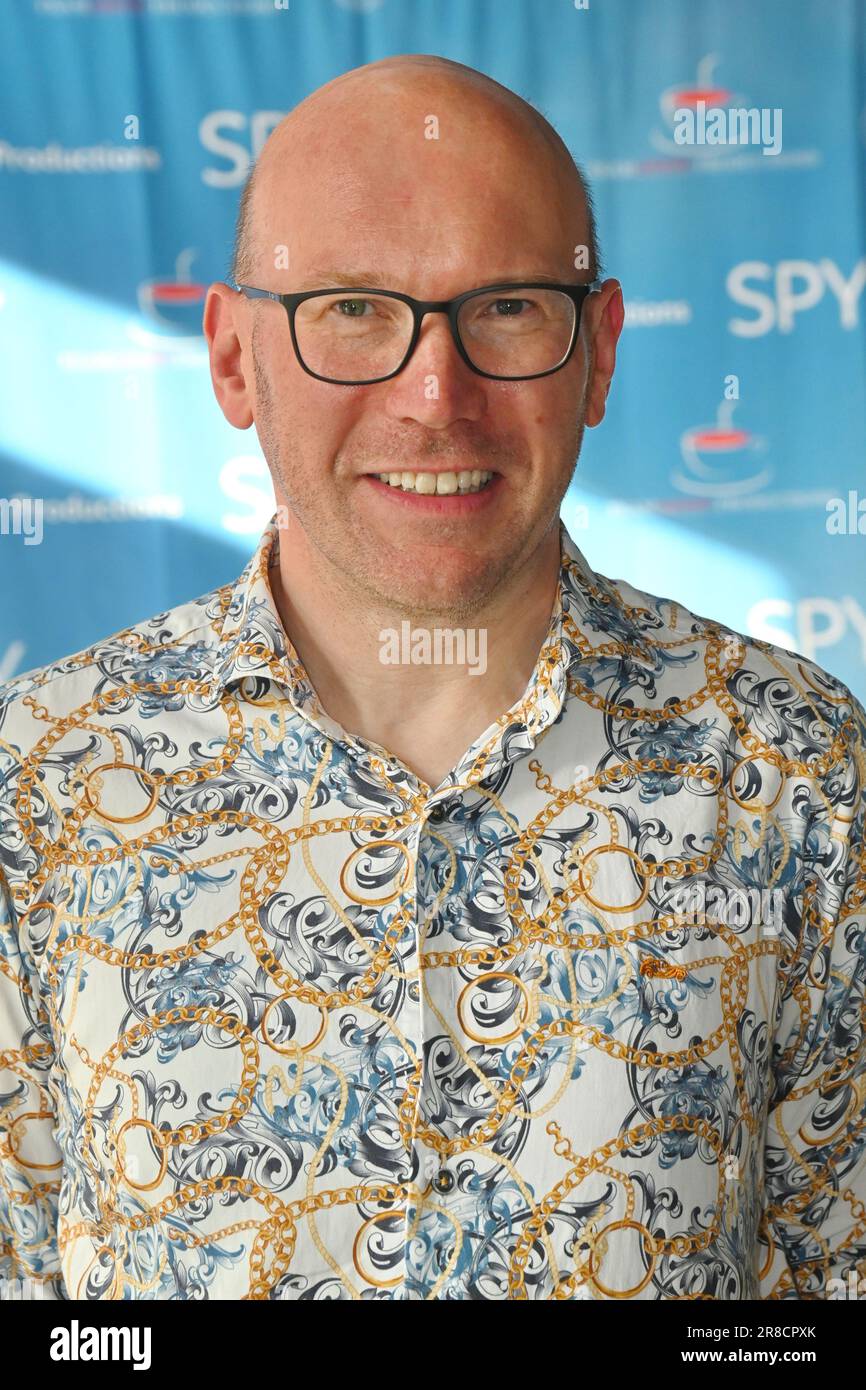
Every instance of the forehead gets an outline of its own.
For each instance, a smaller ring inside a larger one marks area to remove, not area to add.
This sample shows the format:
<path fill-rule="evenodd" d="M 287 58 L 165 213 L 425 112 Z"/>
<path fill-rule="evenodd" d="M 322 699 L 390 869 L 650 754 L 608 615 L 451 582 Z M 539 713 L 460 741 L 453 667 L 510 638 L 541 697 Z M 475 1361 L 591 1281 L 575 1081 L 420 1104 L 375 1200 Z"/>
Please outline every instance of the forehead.
<path fill-rule="evenodd" d="M 265 258 L 272 247 L 273 267 L 284 266 L 293 288 L 302 288 L 298 278 L 319 277 L 319 283 L 363 283 L 401 289 L 400 277 L 411 279 L 433 266 L 467 272 L 476 268 L 490 279 L 519 275 L 563 274 L 573 268 L 574 246 L 586 236 L 582 210 L 569 204 L 531 169 L 524 178 L 499 178 L 486 166 L 482 184 L 479 169 L 470 161 L 446 171 L 439 167 L 430 178 L 420 173 L 407 176 L 386 165 L 373 169 L 332 167 L 309 178 L 301 194 L 296 174 L 285 185 L 275 181 L 259 224 L 259 242 Z M 367 268 L 364 279 L 356 278 L 355 268 Z M 334 273 L 350 279 L 334 280 Z"/>

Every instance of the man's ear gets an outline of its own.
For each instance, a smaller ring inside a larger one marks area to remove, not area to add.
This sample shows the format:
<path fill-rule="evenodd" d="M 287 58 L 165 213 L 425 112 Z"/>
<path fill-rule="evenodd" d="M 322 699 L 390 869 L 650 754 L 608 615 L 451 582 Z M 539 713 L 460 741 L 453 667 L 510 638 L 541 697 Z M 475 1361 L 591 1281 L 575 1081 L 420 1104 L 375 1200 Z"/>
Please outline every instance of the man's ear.
<path fill-rule="evenodd" d="M 241 295 L 224 282 L 214 282 L 209 286 L 203 316 L 203 329 L 208 345 L 211 378 L 215 396 L 225 417 L 235 428 L 243 430 L 250 428 L 254 418 L 252 407 L 254 397 L 245 377 L 242 347 L 238 329 L 244 302 Z"/>
<path fill-rule="evenodd" d="M 617 343 L 624 323 L 624 308 L 620 283 L 614 279 L 606 279 L 597 293 L 588 297 L 584 304 L 582 327 L 586 327 L 591 350 L 591 370 L 586 399 L 585 423 L 590 426 L 597 426 L 604 417 L 607 397 L 615 367 Z"/>

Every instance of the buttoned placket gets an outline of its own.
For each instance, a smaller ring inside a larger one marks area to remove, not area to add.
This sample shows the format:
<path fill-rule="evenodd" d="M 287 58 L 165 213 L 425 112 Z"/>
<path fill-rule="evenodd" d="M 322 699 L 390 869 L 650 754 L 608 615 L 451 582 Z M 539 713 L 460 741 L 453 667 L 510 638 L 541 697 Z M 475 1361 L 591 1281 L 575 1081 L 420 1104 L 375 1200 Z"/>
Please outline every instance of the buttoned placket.
<path fill-rule="evenodd" d="M 404 964 L 410 978 L 398 1023 L 404 1036 L 412 1040 L 416 1058 L 421 1060 L 420 1078 L 405 1158 L 408 1198 L 403 1207 L 403 1237 L 399 1279 L 389 1286 L 394 1297 L 407 1293 L 425 1297 L 430 1291 L 412 1268 L 412 1251 L 420 1223 L 433 1202 L 439 1208 L 456 1184 L 452 1166 L 419 1133 L 430 1110 L 431 1079 L 427 1045 L 442 1029 L 427 997 L 422 964 L 422 945 L 430 926 L 433 909 L 426 877 L 420 878 L 421 866 L 428 862 L 422 853 L 424 836 L 444 834 L 449 819 L 448 808 L 461 793 L 450 776 L 442 786 L 432 791 L 408 768 L 385 749 L 347 732 L 318 706 L 301 711 L 295 703 L 296 710 L 322 733 L 340 743 L 349 755 L 363 766 L 367 777 L 377 778 L 377 765 L 383 767 L 388 778 L 405 790 L 402 810 L 417 810 L 404 841 L 412 868 L 411 886 L 413 907 L 411 917 L 412 949 Z M 454 771 L 467 773 L 471 765 L 471 748 Z M 383 790 L 393 791 L 382 781 Z"/>
<path fill-rule="evenodd" d="M 435 1221 L 435 1213 L 447 1212 L 459 1196 L 455 1158 L 444 1154 L 423 1136 L 434 1108 L 436 1082 L 431 1069 L 429 1045 L 442 1033 L 442 1022 L 459 1038 L 461 1033 L 457 1004 L 459 990 L 455 967 L 447 967 L 446 985 L 435 1000 L 436 983 L 425 981 L 423 965 L 424 944 L 444 905 L 436 902 L 436 888 L 429 870 L 434 856 L 423 855 L 425 837 L 448 838 L 450 825 L 463 798 L 461 783 L 468 788 L 478 744 L 472 745 L 443 784 L 434 791 L 426 789 L 414 773 L 386 751 L 340 729 L 340 742 L 362 763 L 368 776 L 375 776 L 374 760 L 384 762 L 388 775 L 405 782 L 410 794 L 404 805 L 407 810 L 413 803 L 419 808 L 405 842 L 413 865 L 412 888 L 414 908 L 411 920 L 413 939 L 411 956 L 406 960 L 406 972 L 413 976 L 399 1022 L 404 1036 L 412 1038 L 422 1066 L 406 1152 L 408 1198 L 403 1208 L 403 1234 L 400 1279 L 390 1286 L 393 1296 L 431 1297 L 441 1274 L 437 1264 L 426 1278 L 424 1268 L 413 1265 L 413 1248 L 422 1256 L 427 1252 L 424 1239 L 418 1239 L 424 1221 Z M 520 749 L 515 742 L 503 758 L 508 763 L 528 755 L 535 746 L 535 719 L 526 730 L 526 747 Z M 325 715 L 329 732 L 336 733 L 337 726 Z"/>
<path fill-rule="evenodd" d="M 454 1184 L 447 1160 L 419 1134 L 432 1110 L 430 1103 L 432 1084 L 428 1043 L 441 1033 L 441 1024 L 434 1011 L 435 1002 L 431 997 L 423 966 L 423 945 L 441 910 L 441 903 L 437 904 L 432 872 L 433 854 L 421 853 L 425 840 L 447 835 L 448 806 L 455 791 L 439 789 L 427 799 L 417 825 L 414 926 L 419 975 L 419 1044 L 422 1067 L 412 1135 L 410 1161 L 419 1197 L 407 1205 L 404 1250 L 404 1268 L 408 1285 L 426 1297 L 430 1291 L 422 1270 L 414 1270 L 412 1260 L 413 1239 L 419 1220 L 418 1204 L 421 1208 L 420 1221 L 429 1211 L 432 1205 L 442 1207 L 444 1197 Z M 450 1026 L 453 1020 L 445 1014 L 445 1023 Z M 424 1254 L 424 1244 L 420 1241 L 417 1248 Z"/>

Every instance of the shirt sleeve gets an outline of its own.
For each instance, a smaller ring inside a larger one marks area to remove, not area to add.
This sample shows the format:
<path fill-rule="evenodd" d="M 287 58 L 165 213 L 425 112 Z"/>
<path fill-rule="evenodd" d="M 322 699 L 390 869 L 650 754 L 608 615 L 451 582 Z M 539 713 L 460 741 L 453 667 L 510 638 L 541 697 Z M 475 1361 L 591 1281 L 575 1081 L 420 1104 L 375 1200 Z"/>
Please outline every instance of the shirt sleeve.
<path fill-rule="evenodd" d="M 28 957 L 6 879 L 0 865 L 0 1278 L 5 1299 L 62 1299 L 57 1232 L 57 1214 L 62 1155 L 55 1136 L 56 1114 L 48 1083 L 54 1052 L 50 1021 L 37 971 Z"/>
<path fill-rule="evenodd" d="M 842 1299 L 866 1293 L 866 854 L 866 711 L 849 695 L 854 715 L 846 721 L 847 754 L 834 763 L 822 787 L 825 809 L 809 824 L 802 847 L 806 885 L 794 938 L 785 938 L 780 965 L 783 983 L 777 1005 L 765 1147 L 760 1289 L 761 1299 Z"/>

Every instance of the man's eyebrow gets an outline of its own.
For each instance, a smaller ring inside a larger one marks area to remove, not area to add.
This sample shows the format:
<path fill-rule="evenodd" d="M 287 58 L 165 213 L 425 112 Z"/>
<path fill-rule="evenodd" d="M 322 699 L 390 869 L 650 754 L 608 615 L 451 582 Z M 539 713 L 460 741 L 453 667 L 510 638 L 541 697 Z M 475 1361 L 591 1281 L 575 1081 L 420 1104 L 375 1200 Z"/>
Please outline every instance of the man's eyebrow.
<path fill-rule="evenodd" d="M 297 293 L 309 289 L 336 287 L 366 287 L 382 289 L 394 288 L 393 282 L 374 271 L 366 271 L 350 272 L 330 270 L 314 271 L 301 281 L 296 286 Z"/>

